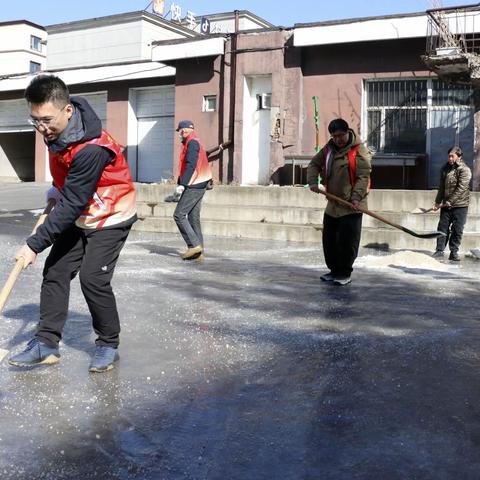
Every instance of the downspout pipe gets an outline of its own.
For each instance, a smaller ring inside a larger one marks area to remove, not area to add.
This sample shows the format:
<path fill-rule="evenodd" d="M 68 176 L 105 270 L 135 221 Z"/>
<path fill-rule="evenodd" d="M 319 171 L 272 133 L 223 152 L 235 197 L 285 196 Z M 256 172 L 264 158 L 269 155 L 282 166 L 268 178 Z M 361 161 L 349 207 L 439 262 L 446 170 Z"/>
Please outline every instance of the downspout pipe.
<path fill-rule="evenodd" d="M 227 180 L 229 183 L 233 181 L 234 177 L 234 168 L 235 134 L 235 117 L 236 95 L 237 60 L 237 44 L 239 29 L 239 10 L 234 10 L 235 26 L 234 32 L 231 37 L 230 71 L 230 97 L 229 120 L 229 133 L 228 138 L 230 142 L 229 151 L 229 160 L 228 165 Z"/>

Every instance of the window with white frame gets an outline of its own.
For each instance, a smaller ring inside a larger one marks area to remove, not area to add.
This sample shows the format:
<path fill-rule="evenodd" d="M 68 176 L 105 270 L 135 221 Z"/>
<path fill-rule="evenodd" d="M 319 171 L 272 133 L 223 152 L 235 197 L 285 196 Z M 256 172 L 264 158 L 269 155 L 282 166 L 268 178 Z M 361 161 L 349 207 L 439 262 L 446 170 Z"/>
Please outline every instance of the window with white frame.
<path fill-rule="evenodd" d="M 42 49 L 41 38 L 37 37 L 38 36 L 31 35 L 30 38 L 30 46 L 31 50 L 35 50 L 36 51 L 41 52 Z"/>
<path fill-rule="evenodd" d="M 217 96 L 215 95 L 205 95 L 203 98 L 203 112 L 215 112 L 217 109 Z"/>
<path fill-rule="evenodd" d="M 367 144 L 375 151 L 385 153 L 425 153 L 426 149 L 427 130 L 431 113 L 440 109 L 451 108 L 455 109 L 470 108 L 472 104 L 472 92 L 469 86 L 447 84 L 437 79 L 400 79 L 396 80 L 366 80 L 366 122 Z"/>

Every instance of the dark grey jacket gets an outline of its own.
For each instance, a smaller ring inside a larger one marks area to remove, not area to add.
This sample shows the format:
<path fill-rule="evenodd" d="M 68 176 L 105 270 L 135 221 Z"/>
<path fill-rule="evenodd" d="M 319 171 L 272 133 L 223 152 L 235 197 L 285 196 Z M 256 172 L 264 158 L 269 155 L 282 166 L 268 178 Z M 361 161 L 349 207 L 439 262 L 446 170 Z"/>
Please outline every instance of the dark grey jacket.
<path fill-rule="evenodd" d="M 465 207 L 469 205 L 470 193 L 469 186 L 472 174 L 470 168 L 461 159 L 452 166 L 448 162 L 443 166 L 441 171 L 439 188 L 436 196 L 435 203 L 440 204 L 448 201 L 452 207 Z"/>

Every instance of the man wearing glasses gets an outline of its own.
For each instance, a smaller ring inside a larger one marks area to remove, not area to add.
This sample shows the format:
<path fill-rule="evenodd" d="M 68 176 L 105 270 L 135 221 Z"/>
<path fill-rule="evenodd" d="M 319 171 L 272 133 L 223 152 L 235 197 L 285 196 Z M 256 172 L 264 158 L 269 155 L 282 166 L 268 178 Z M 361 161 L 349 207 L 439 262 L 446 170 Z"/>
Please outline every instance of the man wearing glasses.
<path fill-rule="evenodd" d="M 54 198 L 56 202 L 54 210 L 49 214 L 45 222 L 16 254 L 16 260 L 23 258 L 24 268 L 35 262 L 38 253 L 52 246 L 44 267 L 40 303 L 40 320 L 35 334 L 24 350 L 8 359 L 11 365 L 22 367 L 43 364 L 53 364 L 59 361 L 59 343 L 67 316 L 71 280 L 79 273 L 81 287 L 92 317 L 93 328 L 97 336 L 95 352 L 89 368 L 90 372 L 102 372 L 112 369 L 118 355 L 120 324 L 114 295 L 110 284 L 119 254 L 136 219 L 135 192 L 128 166 L 120 147 L 107 132 L 102 130 L 101 122 L 86 100 L 80 97 L 70 97 L 68 88 L 60 78 L 52 75 L 39 75 L 32 80 L 24 93 L 31 113 L 30 122 L 43 137 L 49 152 L 50 171 L 53 178 L 53 186 L 47 193 L 47 199 Z"/>
<path fill-rule="evenodd" d="M 322 241 L 326 265 L 330 271 L 321 276 L 321 280 L 342 286 L 350 283 L 353 264 L 358 254 L 361 232 L 362 214 L 355 208 L 359 207 L 367 208 L 367 197 L 369 186 L 371 167 L 371 156 L 369 150 L 356 136 L 345 120 L 338 118 L 330 122 L 328 129 L 330 140 L 312 159 L 307 170 L 308 183 L 311 191 L 319 194 L 321 189 L 351 203 L 353 207 L 349 208 L 328 199 L 323 220 Z M 320 176 L 322 183 L 317 182 Z"/>

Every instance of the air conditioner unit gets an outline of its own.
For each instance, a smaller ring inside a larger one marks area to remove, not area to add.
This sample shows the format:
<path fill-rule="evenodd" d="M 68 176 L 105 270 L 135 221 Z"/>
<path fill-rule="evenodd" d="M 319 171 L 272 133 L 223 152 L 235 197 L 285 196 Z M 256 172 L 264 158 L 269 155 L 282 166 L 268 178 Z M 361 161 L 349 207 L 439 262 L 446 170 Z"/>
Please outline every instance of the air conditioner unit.
<path fill-rule="evenodd" d="M 257 94 L 257 110 L 267 110 L 271 109 L 271 93 L 264 93 L 260 94 Z"/>

